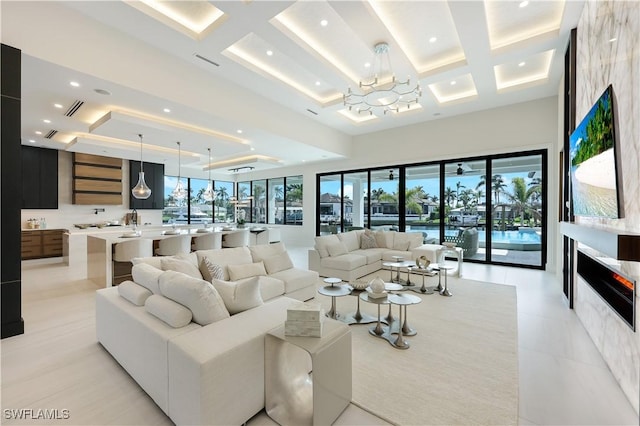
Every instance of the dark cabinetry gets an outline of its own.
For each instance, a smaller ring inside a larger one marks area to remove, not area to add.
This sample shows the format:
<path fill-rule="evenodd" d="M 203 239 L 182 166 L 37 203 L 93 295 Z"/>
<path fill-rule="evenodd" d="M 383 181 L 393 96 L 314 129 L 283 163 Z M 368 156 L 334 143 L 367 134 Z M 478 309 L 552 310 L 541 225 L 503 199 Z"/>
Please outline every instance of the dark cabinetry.
<path fill-rule="evenodd" d="M 63 233 L 67 231 L 59 228 L 52 230 L 44 230 L 22 231 L 21 238 L 21 256 L 23 260 L 30 259 L 53 257 L 59 257 L 63 256 Z"/>
<path fill-rule="evenodd" d="M 143 162 L 143 168 L 145 175 L 145 182 L 152 192 L 150 197 L 146 200 L 136 199 L 132 196 L 129 190 L 129 204 L 130 208 L 141 209 L 163 209 L 164 205 L 163 191 L 164 189 L 164 164 Z M 130 186 L 133 188 L 138 181 L 138 177 L 140 170 L 140 161 L 130 161 Z"/>
<path fill-rule="evenodd" d="M 26 146 L 21 146 L 22 166 L 22 209 L 58 209 L 58 151 L 53 149 L 49 149 Z"/>

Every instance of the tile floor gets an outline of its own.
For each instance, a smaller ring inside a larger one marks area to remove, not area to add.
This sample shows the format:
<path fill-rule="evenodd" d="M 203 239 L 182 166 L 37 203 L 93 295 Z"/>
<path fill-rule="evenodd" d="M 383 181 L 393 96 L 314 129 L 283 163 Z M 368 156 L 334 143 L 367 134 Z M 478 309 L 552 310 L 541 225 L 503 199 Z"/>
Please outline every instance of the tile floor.
<path fill-rule="evenodd" d="M 2 395 L 3 408 L 8 404 L 30 407 L 44 400 L 53 407 L 72 408 L 76 424 L 168 424 L 166 417 L 115 362 L 105 366 L 110 356 L 95 343 L 94 321 L 92 317 L 94 285 L 83 279 L 84 270 L 75 263 L 68 268 L 55 260 L 23 262 L 23 312 L 27 334 L 2 341 Z M 464 269 L 464 278 L 517 286 L 520 381 L 520 425 L 638 425 L 638 416 L 620 389 L 574 312 L 567 308 L 556 276 L 549 272 L 466 263 Z M 341 425 L 386 424 L 381 420 L 351 405 L 335 423 Z M 307 267 L 307 249 L 288 247 L 295 265 L 301 267 Z M 269 425 L 274 423 L 262 412 L 250 420 L 249 425 Z M 60 390 L 65 387 L 78 392 L 72 400 Z M 95 381 L 93 370 L 100 367 L 102 380 Z M 70 357 L 77 364 L 67 369 Z M 88 403 L 92 395 L 101 403 Z M 114 392 L 112 397 L 105 399 L 105 392 Z M 73 352 L 76 345 L 82 353 Z M 130 405 L 135 402 L 135 411 Z"/>

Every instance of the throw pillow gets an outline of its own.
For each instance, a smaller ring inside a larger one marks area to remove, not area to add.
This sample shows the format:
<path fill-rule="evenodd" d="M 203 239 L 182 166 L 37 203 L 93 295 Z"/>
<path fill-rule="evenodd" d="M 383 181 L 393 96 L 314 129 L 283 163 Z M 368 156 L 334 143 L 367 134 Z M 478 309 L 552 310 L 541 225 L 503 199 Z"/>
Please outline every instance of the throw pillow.
<path fill-rule="evenodd" d="M 186 307 L 167 298 L 160 295 L 153 295 L 148 298 L 144 304 L 146 311 L 164 322 L 174 328 L 184 327 L 190 323 L 192 319 L 192 312 Z"/>
<path fill-rule="evenodd" d="M 377 246 L 380 248 L 392 248 L 393 246 L 392 242 L 393 240 L 393 231 L 377 231 L 374 233 L 376 240 Z"/>
<path fill-rule="evenodd" d="M 337 234 L 338 238 L 346 247 L 348 252 L 353 251 L 359 249 L 359 235 L 363 231 L 355 231 L 350 231 Z"/>
<path fill-rule="evenodd" d="M 267 275 L 264 264 L 261 260 L 260 262 L 244 264 L 231 265 L 227 265 L 229 276 L 231 281 L 237 281 L 245 278 L 254 277 L 262 275 Z"/>
<path fill-rule="evenodd" d="M 393 249 L 393 250 L 404 251 L 408 251 L 409 247 L 409 241 L 401 241 L 397 242 L 394 242 Z"/>
<path fill-rule="evenodd" d="M 194 322 L 203 326 L 229 317 L 229 313 L 226 308 L 222 299 L 212 284 L 201 279 L 197 279 L 176 271 L 166 271 L 160 276 L 159 285 L 162 295 L 190 309 L 192 313 Z"/>
<path fill-rule="evenodd" d="M 416 248 L 423 244 L 424 237 L 422 233 L 421 232 L 417 232 L 415 233 L 410 233 L 409 236 L 409 245 L 408 250 L 411 250 Z"/>
<path fill-rule="evenodd" d="M 321 258 L 329 257 L 330 255 L 327 248 L 328 245 L 339 243 L 340 241 L 334 233 L 329 235 L 315 237 L 315 243 L 314 247 L 318 252 Z"/>
<path fill-rule="evenodd" d="M 279 243 L 267 244 L 262 244 L 249 247 L 253 261 L 254 262 L 258 262 L 270 257 L 280 254 L 286 251 L 284 243 L 280 242 Z"/>
<path fill-rule="evenodd" d="M 293 268 L 293 264 L 287 252 L 286 252 L 275 255 L 268 257 L 263 260 L 265 268 L 268 274 L 273 274 L 285 270 Z"/>
<path fill-rule="evenodd" d="M 194 278 L 202 279 L 203 277 L 196 265 L 187 260 L 183 260 L 175 258 L 162 258 L 161 263 L 163 271 L 174 271 L 183 273 L 190 276 Z"/>
<path fill-rule="evenodd" d="M 204 280 L 211 282 L 213 278 L 222 280 L 224 277 L 224 268 L 220 265 L 211 261 L 208 257 L 203 257 L 200 263 L 200 271 Z"/>
<path fill-rule="evenodd" d="M 327 251 L 328 249 L 329 256 L 334 257 L 339 256 L 345 254 L 349 253 L 348 252 L 347 248 L 344 243 L 340 242 L 332 244 L 331 244 L 327 246 Z"/>
<path fill-rule="evenodd" d="M 146 288 L 131 281 L 124 281 L 118 285 L 118 291 L 119 295 L 127 300 L 133 304 L 137 306 L 143 306 L 147 298 L 152 295 L 152 292 Z"/>
<path fill-rule="evenodd" d="M 365 249 L 378 248 L 378 244 L 377 244 L 375 236 L 372 232 L 365 231 L 365 233 L 361 234 L 360 239 L 360 247 L 361 249 Z"/>
<path fill-rule="evenodd" d="M 221 296 L 228 311 L 232 315 L 264 304 L 261 296 L 259 284 L 259 277 L 254 277 L 249 279 L 238 282 L 232 282 L 213 279 L 213 285 Z"/>

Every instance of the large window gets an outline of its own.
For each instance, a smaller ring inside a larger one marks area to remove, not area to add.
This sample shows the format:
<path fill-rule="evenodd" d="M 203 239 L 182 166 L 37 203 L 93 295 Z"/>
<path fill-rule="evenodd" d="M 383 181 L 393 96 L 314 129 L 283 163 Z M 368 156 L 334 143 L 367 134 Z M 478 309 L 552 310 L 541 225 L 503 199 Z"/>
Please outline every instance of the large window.
<path fill-rule="evenodd" d="M 266 223 L 266 219 L 267 203 L 266 195 L 267 189 L 266 180 L 257 180 L 251 182 L 252 190 L 252 210 L 251 221 L 254 223 Z"/>
<path fill-rule="evenodd" d="M 284 195 L 285 190 L 284 183 L 284 178 L 268 179 L 268 186 L 267 190 L 268 196 L 267 208 L 268 212 L 268 223 L 275 224 L 284 223 L 285 210 Z"/>
<path fill-rule="evenodd" d="M 203 196 L 203 195 L 207 188 L 208 184 L 208 180 L 189 178 L 189 187 L 190 219 L 189 223 L 212 223 L 213 219 L 213 210 L 212 201 L 206 201 Z"/>
<path fill-rule="evenodd" d="M 214 202 L 215 206 L 215 222 L 232 222 L 234 219 L 234 206 L 230 201 L 232 196 L 234 196 L 234 183 L 229 181 L 214 181 L 214 186 L 216 197 Z"/>
<path fill-rule="evenodd" d="M 163 223 L 189 224 L 221 222 L 232 219 L 233 209 L 229 202 L 230 198 L 233 194 L 233 190 L 234 186 L 233 182 L 217 181 L 213 181 L 214 192 L 216 197 L 213 202 L 204 200 L 203 195 L 208 185 L 207 179 L 186 178 L 182 178 L 182 182 L 190 195 L 186 198 L 179 201 L 173 198 L 171 194 L 177 183 L 177 177 L 173 176 L 164 176 L 164 196 Z"/>
<path fill-rule="evenodd" d="M 285 177 L 286 186 L 285 184 L 285 200 L 286 204 L 285 207 L 286 213 L 285 220 L 285 224 L 302 225 L 303 221 L 303 180 L 302 176 Z"/>
<path fill-rule="evenodd" d="M 385 168 L 318 174 L 318 195 L 317 234 L 338 233 L 361 227 L 376 229 L 396 229 L 409 232 L 421 232 L 425 243 L 439 243 L 445 240 L 455 242 L 464 252 L 464 260 L 544 268 L 546 261 L 546 195 L 544 179 L 546 167 L 546 150 L 525 153 L 505 154 Z"/>

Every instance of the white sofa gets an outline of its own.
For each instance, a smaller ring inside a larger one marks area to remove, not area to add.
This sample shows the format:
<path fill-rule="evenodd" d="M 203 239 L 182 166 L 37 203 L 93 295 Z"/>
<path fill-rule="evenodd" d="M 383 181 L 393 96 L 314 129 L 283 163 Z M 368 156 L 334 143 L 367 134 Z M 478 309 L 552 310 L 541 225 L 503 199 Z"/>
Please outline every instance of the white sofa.
<path fill-rule="evenodd" d="M 351 281 L 381 269 L 384 262 L 394 262 L 393 256 L 401 256 L 408 260 L 413 260 L 423 254 L 433 263 L 438 263 L 439 250 L 444 246 L 433 244 L 423 244 L 423 234 L 419 232 L 376 231 L 354 230 L 347 232 L 316 237 L 314 248 L 308 251 L 309 269 L 316 271 L 323 277 L 336 277 L 346 281 Z M 375 238 L 374 248 L 369 245 L 363 245 L 362 237 L 365 232 Z"/>
<path fill-rule="evenodd" d="M 264 408 L 264 335 L 270 330 L 284 323 L 287 309 L 291 304 L 314 296 L 318 278 L 317 272 L 288 268 L 270 274 L 238 279 L 231 294 L 216 286 L 227 282 L 234 273 L 250 270 L 255 266 L 244 266 L 247 260 L 254 264 L 262 262 L 267 270 L 281 269 L 287 262 L 282 262 L 284 244 L 271 244 L 267 246 L 244 247 L 203 251 L 174 257 L 137 259 L 132 270 L 133 281 L 124 282 L 118 286 L 96 291 L 96 338 L 169 417 L 175 424 L 242 424 Z M 223 268 L 224 279 L 211 284 L 190 274 L 194 271 L 189 265 L 202 267 L 204 256 Z M 174 263 L 185 268 L 185 273 L 158 269 Z M 231 310 L 245 303 L 251 303 L 237 313 Z"/>

